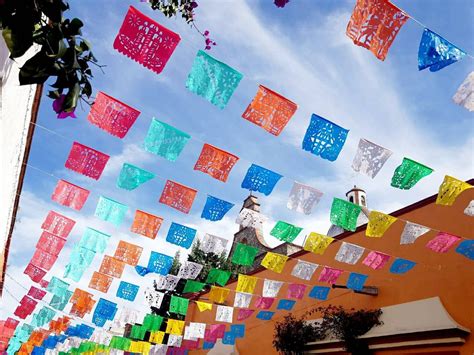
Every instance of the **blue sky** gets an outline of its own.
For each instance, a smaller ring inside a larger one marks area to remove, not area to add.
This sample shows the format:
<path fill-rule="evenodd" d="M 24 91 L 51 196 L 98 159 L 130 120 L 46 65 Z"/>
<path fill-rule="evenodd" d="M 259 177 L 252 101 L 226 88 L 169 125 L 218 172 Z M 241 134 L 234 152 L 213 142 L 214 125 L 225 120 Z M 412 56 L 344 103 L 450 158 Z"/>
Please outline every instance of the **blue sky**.
<path fill-rule="evenodd" d="M 270 218 L 266 231 L 279 219 L 304 227 L 306 231 L 326 232 L 329 226 L 329 210 L 333 197 L 341 197 L 355 184 L 367 190 L 369 208 L 390 212 L 435 193 L 445 173 L 465 180 L 473 177 L 473 133 L 472 114 L 453 103 L 451 97 L 474 66 L 471 57 L 435 73 L 417 70 L 417 51 L 423 28 L 410 19 L 399 33 L 384 62 L 378 60 L 368 51 L 353 44 L 344 33 L 355 1 L 311 0 L 293 0 L 283 9 L 276 8 L 271 0 L 251 1 L 200 0 L 196 13 L 197 24 L 203 30 L 207 28 L 218 45 L 209 53 L 243 73 L 244 77 L 227 107 L 221 110 L 185 88 L 185 81 L 197 51 L 203 48 L 204 40 L 180 19 L 168 19 L 139 2 L 85 0 L 71 4 L 72 13 L 85 21 L 84 35 L 92 42 L 94 54 L 106 66 L 104 75 L 95 69 L 94 88 L 117 98 L 141 111 L 140 117 L 123 140 L 114 137 L 87 122 L 88 106 L 76 111 L 77 119 L 56 120 L 49 98 L 42 99 L 38 123 L 58 134 L 53 134 L 41 128 L 36 128 L 29 163 L 54 177 L 28 167 L 11 247 L 7 273 L 28 288 L 33 283 L 21 273 L 34 252 L 35 244 L 41 233 L 40 225 L 51 208 L 78 221 L 49 276 L 61 277 L 72 247 L 87 226 L 112 234 L 106 253 L 112 255 L 120 238 L 145 247 L 140 264 L 145 265 L 152 250 L 174 255 L 177 248 L 165 242 L 168 226 L 172 221 L 197 228 L 200 236 L 207 232 L 231 239 L 237 228 L 234 222 L 243 199 L 249 194 L 239 186 L 248 167 L 255 163 L 285 175 L 269 197 L 259 195 L 263 213 Z M 157 75 L 114 50 L 112 44 L 130 4 L 180 35 L 182 40 L 162 73 Z M 470 1 L 399 1 L 394 2 L 410 14 L 469 53 L 474 53 L 474 44 L 472 40 L 474 7 Z M 275 90 L 298 104 L 298 111 L 280 136 L 276 137 L 240 117 L 258 89 L 259 83 Z M 301 141 L 313 112 L 351 130 L 343 150 L 336 162 L 324 160 L 300 149 Z M 139 148 L 153 116 L 188 133 L 193 137 L 177 161 L 173 163 L 143 151 Z M 109 154 L 111 158 L 100 180 L 95 181 L 65 169 L 64 164 L 74 140 Z M 192 169 L 204 142 L 220 147 L 240 157 L 227 182 L 223 183 Z M 361 136 L 393 150 L 394 154 L 374 180 L 351 171 L 351 163 Z M 409 191 L 399 190 L 389 187 L 392 174 L 405 155 L 433 168 L 435 172 Z M 190 214 L 186 215 L 158 203 L 166 178 L 194 187 L 199 191 Z M 325 194 L 311 216 L 305 216 L 286 209 L 286 200 L 294 180 L 319 188 Z M 64 208 L 49 200 L 59 177 L 91 190 L 86 206 L 79 212 Z M 99 195 L 107 196 L 130 206 L 126 219 L 120 229 L 101 221 L 93 216 Z M 131 192 L 115 188 L 115 182 L 124 161 L 154 172 L 159 177 Z M 155 241 L 128 232 L 135 209 L 141 209 L 163 217 L 165 221 Z M 220 222 L 209 222 L 199 218 L 207 193 L 235 203 L 236 207 Z M 154 276 L 140 277 L 128 266 L 122 279 L 145 287 L 151 284 Z M 80 287 L 86 289 L 93 271 L 98 269 L 103 255 L 97 255 L 93 263 L 78 284 L 71 281 L 71 288 Z M 6 288 L 19 298 L 26 292 L 7 277 Z M 3 318 L 18 304 L 8 295 L 4 295 Z M 120 302 L 114 295 L 119 283 L 116 279 L 105 298 Z M 89 289 L 98 298 L 105 295 Z M 134 307 L 146 309 L 139 301 Z M 267 235 L 270 244 L 276 241 Z"/>

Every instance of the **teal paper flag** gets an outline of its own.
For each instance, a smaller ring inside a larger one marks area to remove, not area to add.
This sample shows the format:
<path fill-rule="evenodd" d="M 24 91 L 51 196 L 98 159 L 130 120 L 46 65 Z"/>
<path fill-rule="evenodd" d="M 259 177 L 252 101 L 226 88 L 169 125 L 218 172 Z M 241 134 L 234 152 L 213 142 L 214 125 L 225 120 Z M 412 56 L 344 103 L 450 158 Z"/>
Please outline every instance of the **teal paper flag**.
<path fill-rule="evenodd" d="M 120 174 L 117 180 L 117 187 L 127 190 L 133 190 L 144 183 L 154 178 L 155 176 L 154 174 L 145 170 L 128 163 L 124 163 L 121 170 Z"/>
<path fill-rule="evenodd" d="M 80 241 L 79 242 L 78 246 L 98 253 L 102 253 L 105 251 L 107 243 L 110 237 L 110 235 L 101 232 L 94 229 L 87 227 Z"/>
<path fill-rule="evenodd" d="M 128 209 L 128 206 L 103 196 L 100 196 L 94 215 L 100 219 L 111 223 L 117 227 L 121 224 L 123 220 Z"/>
<path fill-rule="evenodd" d="M 176 161 L 187 142 L 191 137 L 190 135 L 154 118 L 153 118 L 143 145 L 144 150 L 162 157 L 172 162 Z"/>

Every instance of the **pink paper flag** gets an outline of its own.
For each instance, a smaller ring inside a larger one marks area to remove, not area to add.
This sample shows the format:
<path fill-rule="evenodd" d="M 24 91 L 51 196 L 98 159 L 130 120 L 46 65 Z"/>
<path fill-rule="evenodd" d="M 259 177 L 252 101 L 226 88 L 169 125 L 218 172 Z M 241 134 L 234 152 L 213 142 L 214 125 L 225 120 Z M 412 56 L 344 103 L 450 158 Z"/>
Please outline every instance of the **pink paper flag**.
<path fill-rule="evenodd" d="M 36 250 L 31 260 L 31 264 L 32 264 L 40 268 L 48 271 L 51 269 L 58 257 L 57 255 L 53 255 L 48 253 L 41 249 L 36 249 Z"/>
<path fill-rule="evenodd" d="M 376 270 L 380 269 L 389 261 L 390 257 L 389 255 L 379 252 L 375 251 L 371 251 L 363 261 L 363 264 Z"/>
<path fill-rule="evenodd" d="M 457 242 L 461 239 L 460 237 L 446 233 L 447 232 L 439 232 L 436 236 L 436 237 L 429 241 L 426 245 L 426 247 L 434 251 L 435 252 L 441 253 L 445 253 Z"/>
<path fill-rule="evenodd" d="M 289 284 L 288 288 L 287 297 L 290 298 L 302 299 L 304 295 L 305 291 L 307 287 L 305 284 L 295 284 L 291 283 L 293 284 Z"/>
<path fill-rule="evenodd" d="M 226 325 L 224 324 L 211 324 L 210 329 L 210 333 L 211 337 L 219 338 L 223 338 L 226 329 Z"/>
<path fill-rule="evenodd" d="M 58 255 L 64 246 L 65 242 L 66 244 L 66 239 L 57 236 L 50 233 L 46 231 L 43 231 L 36 245 L 36 249 L 41 249 L 53 255 Z"/>
<path fill-rule="evenodd" d="M 330 284 L 334 284 L 337 280 L 339 276 L 343 273 L 343 270 L 333 268 L 326 266 L 325 266 L 321 272 L 318 279 L 318 282 L 326 282 Z"/>
<path fill-rule="evenodd" d="M 241 321 L 246 319 L 250 317 L 254 312 L 255 311 L 251 309 L 241 308 L 240 308 L 238 312 L 237 319 L 239 321 Z"/>
<path fill-rule="evenodd" d="M 269 309 L 272 305 L 275 299 L 276 298 L 270 297 L 262 297 L 258 296 L 256 302 L 255 301 L 255 306 L 256 308 L 265 309 Z"/>
<path fill-rule="evenodd" d="M 63 238 L 67 238 L 69 234 L 74 226 L 76 222 L 73 220 L 53 211 L 50 211 L 47 216 L 41 227 L 44 230 L 59 237 Z"/>
<path fill-rule="evenodd" d="M 31 286 L 27 295 L 33 297 L 33 298 L 38 300 L 42 300 L 45 295 L 46 295 L 46 291 L 39 289 L 33 286 Z"/>
<path fill-rule="evenodd" d="M 37 283 L 41 281 L 44 276 L 46 275 L 46 271 L 45 271 L 34 265 L 30 262 L 27 266 L 25 270 L 24 269 L 24 274 L 28 275 L 32 281 L 37 282 Z"/>
<path fill-rule="evenodd" d="M 52 196 L 52 200 L 64 206 L 69 207 L 76 210 L 81 210 L 87 199 L 89 195 L 90 191 L 63 180 L 59 180 L 54 191 Z"/>
<path fill-rule="evenodd" d="M 81 144 L 77 142 L 74 142 L 65 165 L 65 167 L 78 173 L 87 176 L 96 180 L 99 179 L 109 159 L 109 155 L 103 153 L 94 149 Z"/>

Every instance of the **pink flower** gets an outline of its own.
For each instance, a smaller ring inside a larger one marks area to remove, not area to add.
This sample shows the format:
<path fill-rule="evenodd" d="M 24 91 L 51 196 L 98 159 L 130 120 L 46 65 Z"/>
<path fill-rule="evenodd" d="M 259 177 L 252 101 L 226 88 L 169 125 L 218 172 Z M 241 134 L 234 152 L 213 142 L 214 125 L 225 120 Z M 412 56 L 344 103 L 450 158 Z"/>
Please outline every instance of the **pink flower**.
<path fill-rule="evenodd" d="M 285 7 L 285 5 L 291 0 L 274 0 L 274 4 L 278 7 L 281 8 Z"/>
<path fill-rule="evenodd" d="M 66 96 L 67 95 L 61 94 L 60 97 L 54 100 L 52 105 L 53 109 L 57 114 L 57 118 L 60 119 L 64 119 L 68 117 L 76 118 L 75 112 L 74 114 L 75 109 L 69 112 L 63 111 L 63 107 Z"/>

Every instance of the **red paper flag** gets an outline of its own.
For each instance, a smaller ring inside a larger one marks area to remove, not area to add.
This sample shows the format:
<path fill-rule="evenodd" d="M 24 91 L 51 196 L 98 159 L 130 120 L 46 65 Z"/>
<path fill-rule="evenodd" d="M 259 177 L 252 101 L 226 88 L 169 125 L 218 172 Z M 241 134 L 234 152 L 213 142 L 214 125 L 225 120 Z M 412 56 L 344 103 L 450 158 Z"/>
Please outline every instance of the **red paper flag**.
<path fill-rule="evenodd" d="M 231 170 L 239 158 L 232 154 L 208 144 L 204 144 L 200 155 L 194 167 L 194 170 L 198 170 L 206 173 L 216 179 L 221 181 L 226 182 L 226 181 Z"/>
<path fill-rule="evenodd" d="M 172 54 L 180 40 L 180 36 L 161 25 L 143 14 L 133 7 L 131 5 L 113 45 L 116 50 L 132 59 L 158 74 L 162 71 Z"/>
<path fill-rule="evenodd" d="M 47 288 L 49 284 L 49 281 L 47 281 L 43 279 L 42 279 L 38 282 L 39 284 L 42 288 Z"/>
<path fill-rule="evenodd" d="M 279 135 L 297 110 L 297 105 L 279 94 L 269 89 L 262 85 L 259 85 L 259 89 L 256 95 L 241 117 L 263 128 L 270 133 L 276 136 Z"/>
<path fill-rule="evenodd" d="M 31 264 L 32 264 L 40 268 L 48 271 L 51 269 L 58 257 L 57 255 L 53 255 L 48 253 L 41 249 L 36 249 L 36 250 L 31 260 Z"/>
<path fill-rule="evenodd" d="M 118 245 L 114 255 L 115 258 L 129 265 L 133 266 L 137 265 L 142 252 L 143 248 L 139 246 L 121 240 Z"/>
<path fill-rule="evenodd" d="M 33 286 L 31 286 L 27 295 L 33 297 L 33 298 L 38 300 L 42 300 L 45 295 L 46 295 L 46 291 L 39 289 Z"/>
<path fill-rule="evenodd" d="M 111 286 L 113 279 L 112 277 L 105 274 L 103 274 L 99 272 L 94 272 L 90 282 L 89 284 L 89 288 L 92 288 L 102 292 L 107 293 L 110 286 Z"/>
<path fill-rule="evenodd" d="M 24 274 L 28 275 L 32 281 L 36 282 L 40 282 L 46 274 L 46 271 L 45 271 L 34 265 L 30 262 L 27 266 L 25 270 L 24 269 Z"/>
<path fill-rule="evenodd" d="M 64 246 L 65 242 L 66 244 L 66 239 L 57 236 L 50 233 L 46 231 L 43 231 L 36 245 L 36 248 L 44 250 L 53 255 L 58 255 Z"/>
<path fill-rule="evenodd" d="M 52 200 L 64 206 L 72 208 L 76 210 L 81 210 L 87 199 L 89 195 L 90 191 L 63 180 L 59 180 L 54 191 L 52 196 Z"/>
<path fill-rule="evenodd" d="M 189 213 L 197 192 L 198 191 L 170 180 L 167 180 L 161 196 L 159 202 L 167 205 L 180 211 L 184 213 Z"/>
<path fill-rule="evenodd" d="M 114 98 L 102 92 L 99 91 L 88 115 L 88 120 L 93 124 L 111 134 L 120 138 L 124 138 L 128 131 L 141 113 L 137 110 Z"/>
<path fill-rule="evenodd" d="M 8 317 L 5 322 L 4 325 L 6 327 L 10 329 L 15 330 L 19 323 L 19 321 L 10 317 Z"/>
<path fill-rule="evenodd" d="M 356 4 L 346 30 L 347 36 L 351 38 L 356 45 L 366 48 L 375 54 L 378 59 L 384 60 L 393 41 L 401 28 L 410 17 L 387 0 L 357 0 Z"/>
<path fill-rule="evenodd" d="M 33 312 L 37 304 L 37 301 L 36 301 L 31 298 L 27 296 L 23 296 L 22 300 L 21 298 L 20 304 L 16 309 L 14 313 L 14 315 L 18 316 L 19 318 L 24 319 Z"/>
<path fill-rule="evenodd" d="M 145 236 L 152 239 L 155 239 L 163 221 L 163 218 L 150 214 L 140 210 L 136 210 L 136 211 L 133 223 L 131 227 L 131 231 L 138 234 Z"/>
<path fill-rule="evenodd" d="M 100 273 L 108 275 L 117 278 L 121 278 L 125 265 L 125 263 L 113 257 L 106 255 L 105 255 L 101 264 L 99 271 Z"/>
<path fill-rule="evenodd" d="M 44 230 L 62 238 L 67 238 L 69 234 L 74 226 L 76 222 L 75 221 L 60 214 L 54 211 L 50 211 L 47 216 L 41 227 Z"/>
<path fill-rule="evenodd" d="M 109 156 L 92 148 L 88 147 L 77 142 L 74 142 L 65 165 L 65 167 L 85 176 L 98 180 L 100 177 L 108 161 Z"/>

